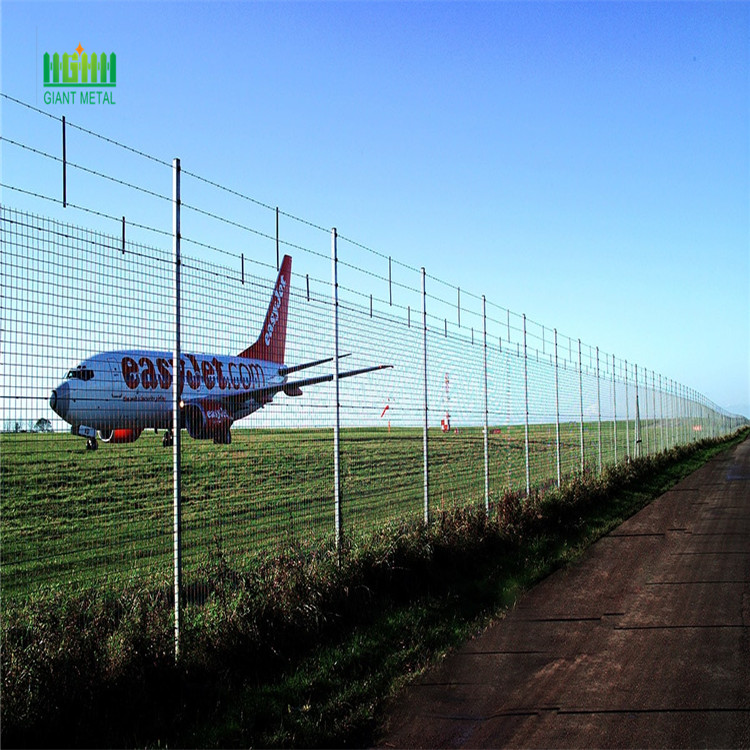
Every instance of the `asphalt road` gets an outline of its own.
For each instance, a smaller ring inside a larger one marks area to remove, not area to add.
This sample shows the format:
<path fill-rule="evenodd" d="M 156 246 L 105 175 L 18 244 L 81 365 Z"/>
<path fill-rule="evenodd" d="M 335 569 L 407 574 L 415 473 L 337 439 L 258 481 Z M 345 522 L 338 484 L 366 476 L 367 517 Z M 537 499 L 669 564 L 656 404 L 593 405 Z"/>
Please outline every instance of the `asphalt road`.
<path fill-rule="evenodd" d="M 715 458 L 590 548 L 578 564 L 557 572 L 526 594 L 508 615 L 422 677 L 391 704 L 379 746 L 409 748 L 478 747 L 556 748 L 569 747 L 680 747 L 750 748 L 750 439 Z"/>

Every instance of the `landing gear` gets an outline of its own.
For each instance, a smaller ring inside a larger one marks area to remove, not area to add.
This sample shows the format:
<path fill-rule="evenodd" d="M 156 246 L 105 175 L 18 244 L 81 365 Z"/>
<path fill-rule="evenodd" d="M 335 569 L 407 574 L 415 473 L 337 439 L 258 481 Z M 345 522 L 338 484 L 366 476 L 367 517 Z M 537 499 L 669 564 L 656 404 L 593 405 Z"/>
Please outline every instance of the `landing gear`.
<path fill-rule="evenodd" d="M 96 437 L 88 437 L 86 445 L 86 449 L 89 450 L 94 451 L 98 449 L 98 443 Z"/>
<path fill-rule="evenodd" d="M 227 430 L 214 436 L 214 444 L 222 444 L 227 445 L 231 443 L 231 434 L 230 430 Z"/>
<path fill-rule="evenodd" d="M 171 447 L 173 444 L 173 433 L 169 428 L 164 434 L 162 442 L 164 447 Z"/>

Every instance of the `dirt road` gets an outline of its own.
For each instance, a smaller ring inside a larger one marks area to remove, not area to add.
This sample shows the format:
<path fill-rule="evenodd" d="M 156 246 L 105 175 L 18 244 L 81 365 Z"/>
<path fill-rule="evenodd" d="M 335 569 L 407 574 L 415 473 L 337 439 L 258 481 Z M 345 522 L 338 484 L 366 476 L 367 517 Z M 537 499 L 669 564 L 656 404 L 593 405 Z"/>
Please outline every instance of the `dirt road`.
<path fill-rule="evenodd" d="M 568 747 L 750 747 L 750 439 L 708 463 L 589 549 L 580 563 L 556 573 L 529 592 L 506 617 L 416 682 L 392 704 L 379 745 L 383 747 L 424 748 L 440 747 L 545 748 Z"/>

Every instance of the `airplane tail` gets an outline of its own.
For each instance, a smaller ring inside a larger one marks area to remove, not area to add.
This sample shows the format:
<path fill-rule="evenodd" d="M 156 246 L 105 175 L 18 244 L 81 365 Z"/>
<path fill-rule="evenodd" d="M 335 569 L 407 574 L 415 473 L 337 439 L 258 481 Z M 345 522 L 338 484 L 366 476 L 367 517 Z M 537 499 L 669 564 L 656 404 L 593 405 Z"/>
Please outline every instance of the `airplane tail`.
<path fill-rule="evenodd" d="M 280 365 L 284 363 L 287 316 L 290 288 L 292 257 L 285 254 L 280 268 L 273 294 L 271 298 L 262 330 L 256 342 L 239 354 L 242 358 L 258 359 L 273 362 Z"/>

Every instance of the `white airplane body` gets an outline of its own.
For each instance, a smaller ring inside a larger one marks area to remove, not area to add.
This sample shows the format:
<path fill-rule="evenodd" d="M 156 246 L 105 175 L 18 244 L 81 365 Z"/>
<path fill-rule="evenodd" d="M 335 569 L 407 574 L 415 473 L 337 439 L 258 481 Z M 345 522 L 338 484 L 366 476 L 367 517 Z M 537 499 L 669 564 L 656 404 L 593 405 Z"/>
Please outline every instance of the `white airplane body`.
<path fill-rule="evenodd" d="M 289 374 L 334 360 L 329 358 L 290 367 L 284 364 L 284 355 L 291 266 L 291 256 L 284 256 L 261 334 L 255 343 L 237 356 L 183 353 L 180 357 L 179 382 L 181 425 L 196 439 L 212 439 L 217 443 L 231 443 L 231 423 L 261 409 L 282 391 L 289 396 L 301 396 L 303 387 L 333 380 L 333 374 L 289 381 Z M 122 443 L 135 441 L 145 428 L 165 429 L 164 445 L 171 445 L 173 421 L 173 352 L 151 350 L 122 350 L 96 354 L 69 371 L 65 380 L 51 392 L 50 407 L 71 426 L 71 432 L 88 438 L 87 448 L 96 449 L 96 431 L 104 442 Z M 391 365 L 378 365 L 340 373 L 339 379 L 387 368 Z"/>

